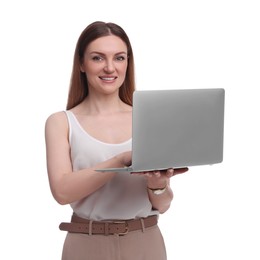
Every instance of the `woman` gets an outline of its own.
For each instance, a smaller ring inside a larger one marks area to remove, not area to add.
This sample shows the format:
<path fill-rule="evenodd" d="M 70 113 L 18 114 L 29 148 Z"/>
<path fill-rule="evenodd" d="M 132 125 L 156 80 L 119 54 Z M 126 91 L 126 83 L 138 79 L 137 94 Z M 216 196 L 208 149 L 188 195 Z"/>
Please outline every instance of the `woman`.
<path fill-rule="evenodd" d="M 52 193 L 57 202 L 63 205 L 70 204 L 73 210 L 73 215 L 70 223 L 62 223 L 59 229 L 68 231 L 63 250 L 62 260 L 128 259 L 157 260 L 167 259 L 164 243 L 157 222 L 159 213 L 163 213 L 169 208 L 173 195 L 169 181 L 170 177 L 188 169 L 176 170 L 170 169 L 164 172 L 147 172 L 135 174 L 110 172 L 105 173 L 95 172 L 96 168 L 122 167 L 131 165 L 132 94 L 135 89 L 134 76 L 134 59 L 131 45 L 127 35 L 121 27 L 112 23 L 94 22 L 83 31 L 78 40 L 75 52 L 71 81 L 66 111 L 54 113 L 46 120 L 46 137 L 47 165 L 49 180 Z"/>

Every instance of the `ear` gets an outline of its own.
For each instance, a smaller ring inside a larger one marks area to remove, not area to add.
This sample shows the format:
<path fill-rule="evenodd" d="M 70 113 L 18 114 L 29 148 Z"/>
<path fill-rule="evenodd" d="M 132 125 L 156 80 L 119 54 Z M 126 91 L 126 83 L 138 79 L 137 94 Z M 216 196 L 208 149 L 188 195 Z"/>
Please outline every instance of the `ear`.
<path fill-rule="evenodd" d="M 80 71 L 83 73 L 85 73 L 85 69 L 83 64 L 81 62 L 80 67 Z"/>

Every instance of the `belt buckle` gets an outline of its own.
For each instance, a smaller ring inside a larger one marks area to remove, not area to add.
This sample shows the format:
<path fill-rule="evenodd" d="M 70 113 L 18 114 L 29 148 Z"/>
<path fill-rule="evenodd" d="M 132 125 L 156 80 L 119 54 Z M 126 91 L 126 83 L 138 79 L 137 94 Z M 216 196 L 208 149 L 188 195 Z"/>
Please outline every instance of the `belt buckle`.
<path fill-rule="evenodd" d="M 120 235 L 118 236 L 123 236 L 129 233 L 129 229 L 128 224 L 126 221 L 115 221 L 112 223 L 117 224 L 125 224 L 125 231 L 124 232 L 114 233 L 115 234 Z"/>

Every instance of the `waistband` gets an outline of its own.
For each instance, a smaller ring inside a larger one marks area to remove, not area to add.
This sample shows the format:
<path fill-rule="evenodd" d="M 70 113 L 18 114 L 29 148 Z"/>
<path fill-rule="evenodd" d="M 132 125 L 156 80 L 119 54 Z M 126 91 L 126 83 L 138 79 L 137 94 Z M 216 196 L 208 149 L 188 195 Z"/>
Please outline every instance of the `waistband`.
<path fill-rule="evenodd" d="M 125 235 L 132 231 L 141 230 L 144 232 L 146 228 L 151 227 L 157 225 L 158 219 L 158 215 L 149 216 L 149 217 L 130 220 L 123 220 L 107 222 L 105 221 L 93 221 L 78 217 L 77 215 L 73 214 L 70 223 L 63 222 L 59 225 L 59 229 L 63 231 L 67 231 L 73 233 L 82 233 L 92 235 L 115 235 L 113 234 L 121 235 Z"/>

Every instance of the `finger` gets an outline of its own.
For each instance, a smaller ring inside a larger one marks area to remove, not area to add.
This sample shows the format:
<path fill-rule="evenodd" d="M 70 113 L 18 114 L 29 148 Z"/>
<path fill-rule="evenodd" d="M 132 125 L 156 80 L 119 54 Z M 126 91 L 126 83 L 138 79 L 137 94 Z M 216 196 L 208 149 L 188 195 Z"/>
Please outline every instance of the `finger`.
<path fill-rule="evenodd" d="M 130 174 L 137 175 L 144 175 L 146 173 L 144 172 L 130 172 Z"/>
<path fill-rule="evenodd" d="M 176 171 L 172 168 L 168 169 L 166 172 L 166 176 L 168 177 L 172 177 L 174 175 L 174 171 Z"/>
<path fill-rule="evenodd" d="M 160 171 L 154 171 L 154 176 L 158 177 L 162 176 L 161 175 Z"/>
<path fill-rule="evenodd" d="M 144 175 L 148 177 L 152 177 L 152 173 L 150 172 L 144 172 Z"/>
<path fill-rule="evenodd" d="M 185 168 L 180 168 L 174 169 L 174 174 L 173 175 L 181 174 L 186 172 L 190 169 L 187 167 L 183 167 Z"/>

